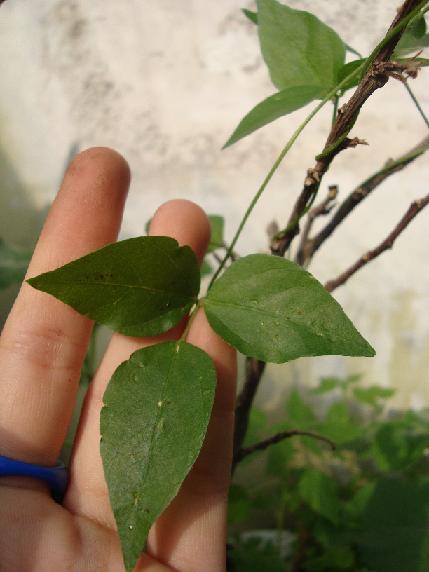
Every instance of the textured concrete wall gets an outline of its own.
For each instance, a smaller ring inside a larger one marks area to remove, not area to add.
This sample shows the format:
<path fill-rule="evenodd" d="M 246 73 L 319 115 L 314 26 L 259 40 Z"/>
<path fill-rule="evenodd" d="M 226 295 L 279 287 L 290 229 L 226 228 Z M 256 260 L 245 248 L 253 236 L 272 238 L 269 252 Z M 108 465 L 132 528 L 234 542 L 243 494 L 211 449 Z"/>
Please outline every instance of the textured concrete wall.
<path fill-rule="evenodd" d="M 53 198 L 70 146 L 109 145 L 125 154 L 133 170 L 132 189 L 124 221 L 123 236 L 141 234 L 145 222 L 162 200 L 179 196 L 193 199 L 211 212 L 223 213 L 227 219 L 227 235 L 231 237 L 246 206 L 286 139 L 308 110 L 301 111 L 268 127 L 226 151 L 219 150 L 243 114 L 274 90 L 261 59 L 254 26 L 241 15 L 240 7 L 253 5 L 239 0 L 198 1 L 156 0 L 89 1 L 79 0 L 8 0 L 0 10 L 0 55 L 2 82 L 0 93 L 0 163 L 2 178 L 0 201 L 0 233 L 22 244 L 31 239 L 40 222 L 39 211 Z M 398 404 L 420 406 L 429 402 L 429 273 L 427 261 L 428 214 L 422 215 L 402 237 L 393 251 L 376 261 L 335 294 L 379 353 L 374 360 L 330 358 L 300 360 L 285 367 L 270 367 L 264 398 L 273 405 L 290 382 L 313 381 L 322 373 L 364 372 L 367 382 L 390 384 L 398 389 Z M 425 135 L 425 126 L 400 84 L 393 81 L 370 100 L 352 133 L 367 140 L 371 144 L 342 154 L 328 174 L 325 183 L 338 183 L 343 196 L 388 159 L 407 150 Z M 326 245 L 311 269 L 320 280 L 329 279 L 387 234 L 413 199 L 427 192 L 428 160 L 424 158 L 385 184 Z M 325 109 L 307 129 L 290 154 L 257 207 L 237 248 L 241 253 L 266 249 L 265 225 L 274 218 L 282 225 L 329 128 L 331 109 Z M 368 53 L 394 15 L 398 2 L 391 0 L 350 0 L 346 2 L 319 0 L 289 0 L 291 6 L 315 11 L 359 51 Z M 413 85 L 423 105 L 429 110 L 427 71 Z"/>

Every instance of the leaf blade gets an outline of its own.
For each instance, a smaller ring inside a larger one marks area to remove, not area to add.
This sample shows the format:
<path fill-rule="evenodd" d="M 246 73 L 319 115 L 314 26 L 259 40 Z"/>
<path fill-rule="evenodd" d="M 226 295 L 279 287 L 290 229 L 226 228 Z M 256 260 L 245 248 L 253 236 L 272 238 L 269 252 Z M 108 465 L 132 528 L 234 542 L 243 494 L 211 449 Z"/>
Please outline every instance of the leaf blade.
<path fill-rule="evenodd" d="M 204 308 L 209 322 L 215 331 L 242 353 L 268 362 L 281 363 L 304 356 L 329 355 L 374 356 L 374 350 L 355 328 L 338 303 L 313 276 L 299 266 L 287 260 L 267 255 L 257 254 L 247 256 L 232 264 L 213 285 L 204 301 Z"/>
<path fill-rule="evenodd" d="M 209 223 L 210 223 L 211 235 L 209 244 L 207 248 L 208 253 L 212 252 L 219 248 L 224 247 L 225 244 L 224 239 L 224 217 L 220 215 L 208 215 Z"/>
<path fill-rule="evenodd" d="M 395 49 L 394 56 L 395 57 L 408 54 L 425 48 L 429 46 L 429 34 L 426 33 L 427 28 L 424 16 L 419 15 L 408 24 Z"/>
<path fill-rule="evenodd" d="M 366 57 L 361 59 L 353 60 L 343 65 L 338 71 L 338 83 L 342 82 L 345 78 L 366 62 Z M 358 74 L 349 80 L 341 89 L 344 92 L 358 85 L 362 79 L 362 75 Z M 362 72 L 364 69 L 362 67 Z"/>
<path fill-rule="evenodd" d="M 101 413 L 101 454 L 112 507 L 118 527 L 127 571 L 132 571 L 143 548 L 151 525 L 176 495 L 182 483 L 196 459 L 203 443 L 211 411 L 216 383 L 216 375 L 212 361 L 203 351 L 188 343 L 165 342 L 136 351 L 128 361 L 121 364 L 114 374 L 104 397 L 104 407 Z"/>
<path fill-rule="evenodd" d="M 306 470 L 300 480 L 298 488 L 300 495 L 306 504 L 310 506 L 312 510 L 326 518 L 334 524 L 338 524 L 341 507 L 336 488 L 335 480 L 330 478 L 319 470 L 310 468 Z"/>
<path fill-rule="evenodd" d="M 337 84 L 337 71 L 344 64 L 346 48 L 344 43 L 335 31 L 309 12 L 295 10 L 274 0 L 257 0 L 258 29 L 262 53 L 269 70 L 273 82 L 279 89 L 299 85 L 318 85 L 324 88 L 324 94 Z"/>
<path fill-rule="evenodd" d="M 319 86 L 307 85 L 301 85 L 284 89 L 277 93 L 270 96 L 255 106 L 250 112 L 246 114 L 223 147 L 225 149 L 234 143 L 275 120 L 305 106 L 312 101 L 322 96 L 321 89 Z"/>
<path fill-rule="evenodd" d="M 258 24 L 258 17 L 257 12 L 245 8 L 243 9 L 242 10 L 243 14 L 247 17 L 249 21 L 256 25 Z"/>
<path fill-rule="evenodd" d="M 31 286 L 53 295 L 82 314 L 123 334 L 139 336 L 159 334 L 173 328 L 189 310 L 196 301 L 199 290 L 200 274 L 195 255 L 188 246 L 179 247 L 177 241 L 168 237 L 139 237 L 111 244 L 59 268 L 28 280 Z"/>

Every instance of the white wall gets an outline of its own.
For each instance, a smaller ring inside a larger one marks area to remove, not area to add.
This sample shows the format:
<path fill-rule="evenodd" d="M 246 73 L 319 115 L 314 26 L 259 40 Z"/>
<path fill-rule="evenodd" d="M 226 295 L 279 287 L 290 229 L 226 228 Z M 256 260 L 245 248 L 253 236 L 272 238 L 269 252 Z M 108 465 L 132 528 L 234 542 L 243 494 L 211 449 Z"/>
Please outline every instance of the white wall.
<path fill-rule="evenodd" d="M 96 0 L 7 0 L 0 10 L 0 60 L 2 83 L 0 91 L 0 162 L 5 171 L 0 202 L 0 233 L 23 244 L 39 225 L 37 211 L 53 198 L 70 146 L 109 145 L 121 151 L 132 165 L 133 179 L 123 230 L 125 236 L 141 234 L 146 220 L 163 200 L 179 196 L 194 200 L 213 213 L 223 213 L 227 219 L 227 235 L 231 237 L 248 202 L 289 135 L 308 109 L 277 122 L 224 152 L 219 150 L 244 113 L 274 90 L 260 56 L 254 26 L 241 15 L 240 7 L 253 5 L 245 0 L 192 1 L 164 0 L 123 0 L 119 2 Z M 364 372 L 367 383 L 391 384 L 398 389 L 398 405 L 419 407 L 429 402 L 429 323 L 428 212 L 421 215 L 391 251 L 365 269 L 335 295 L 379 353 L 374 360 L 335 358 L 308 359 L 268 370 L 272 383 L 265 383 L 265 401 L 273 405 L 292 381 L 312 382 L 322 373 Z M 323 184 L 338 183 L 343 196 L 391 157 L 408 150 L 426 134 L 426 128 L 401 85 L 393 80 L 366 105 L 352 134 L 366 139 L 370 145 L 343 153 L 328 174 Z M 428 159 L 424 157 L 382 186 L 320 252 L 312 269 L 321 281 L 332 277 L 384 237 L 413 199 L 428 192 Z M 331 109 L 325 109 L 307 129 L 262 197 L 238 245 L 240 253 L 266 249 L 265 227 L 274 217 L 283 225 L 304 178 L 329 129 Z M 347 42 L 367 54 L 392 19 L 398 4 L 395 0 L 364 1 L 289 0 L 290 6 L 312 10 L 338 31 Z M 412 85 L 423 106 L 429 111 L 427 71 Z"/>

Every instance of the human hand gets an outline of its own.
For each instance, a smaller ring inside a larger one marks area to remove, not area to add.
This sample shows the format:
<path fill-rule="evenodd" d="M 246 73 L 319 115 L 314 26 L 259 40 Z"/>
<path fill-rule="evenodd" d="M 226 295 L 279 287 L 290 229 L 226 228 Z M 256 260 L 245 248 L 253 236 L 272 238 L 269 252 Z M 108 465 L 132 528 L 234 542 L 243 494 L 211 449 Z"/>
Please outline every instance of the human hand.
<path fill-rule="evenodd" d="M 158 338 L 132 338 L 117 334 L 113 337 L 87 393 L 74 445 L 69 471 L 70 482 L 62 504 L 55 504 L 44 482 L 22 477 L 0 477 L 0 572 L 48 572 L 57 570 L 119 572 L 124 570 L 120 545 L 110 504 L 99 451 L 99 417 L 104 390 L 117 366 L 137 349 L 160 341 L 177 339 L 184 328 L 182 324 Z M 75 403 L 81 368 L 88 344 L 92 323 L 69 307 L 24 283 L 4 328 L 0 341 L 0 455 L 46 466 L 55 465 L 65 438 Z M 140 559 L 135 571 L 156 572 L 220 572 L 225 569 L 226 517 L 232 446 L 236 367 L 234 350 L 213 332 L 201 311 L 193 322 L 187 340 L 209 354 L 217 368 L 218 382 L 214 407 L 205 442 L 198 459 L 177 496 L 153 527 L 149 535 L 146 553 Z M 60 190 L 51 208 L 28 271 L 29 277 L 51 270 L 116 240 L 129 182 L 128 165 L 115 151 L 96 147 L 80 154 L 69 167 Z M 200 208 L 190 202 L 178 200 L 165 203 L 156 213 L 151 223 L 150 234 L 172 236 L 181 244 L 189 244 L 201 262 L 208 242 L 210 231 L 207 218 Z"/>

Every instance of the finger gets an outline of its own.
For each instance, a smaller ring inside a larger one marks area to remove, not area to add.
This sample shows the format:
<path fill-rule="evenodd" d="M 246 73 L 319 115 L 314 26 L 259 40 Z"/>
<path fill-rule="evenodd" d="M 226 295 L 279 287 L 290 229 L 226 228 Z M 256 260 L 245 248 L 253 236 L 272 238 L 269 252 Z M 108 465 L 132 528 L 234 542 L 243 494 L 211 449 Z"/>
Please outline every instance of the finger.
<path fill-rule="evenodd" d="M 137 349 L 168 339 L 178 339 L 183 328 L 182 324 L 162 336 L 146 338 L 136 338 L 114 335 L 86 397 L 72 456 L 70 485 L 64 503 L 73 512 L 95 519 L 114 529 L 114 521 L 110 506 L 99 449 L 100 438 L 99 421 L 103 395 L 107 385 L 116 368 Z M 201 262 L 207 246 L 210 234 L 210 227 L 205 213 L 195 204 L 185 200 L 174 200 L 164 204 L 154 216 L 150 228 L 150 235 L 167 235 L 173 237 L 182 245 L 187 244 L 192 248 Z"/>
<path fill-rule="evenodd" d="M 218 381 L 212 414 L 204 444 L 200 454 L 191 472 L 183 484 L 178 495 L 153 527 L 149 536 L 148 553 L 152 556 L 175 569 L 190 572 L 217 572 L 224 570 L 226 561 L 227 509 L 227 502 L 231 471 L 236 383 L 236 353 L 228 344 L 213 332 L 208 323 L 203 310 L 199 310 L 190 330 L 187 341 L 205 351 L 212 359 L 216 368 Z"/>
<path fill-rule="evenodd" d="M 74 405 L 77 386 L 91 328 L 91 322 L 68 306 L 45 293 L 36 290 L 24 283 L 3 331 L 0 342 L 0 380 L 1 388 L 0 411 L 0 446 L 2 454 L 31 462 L 49 465 L 55 463 L 65 437 Z M 51 270 L 115 240 L 120 226 L 123 207 L 129 183 L 129 169 L 124 159 L 114 151 L 103 148 L 94 148 L 79 154 L 68 169 L 60 190 L 50 210 L 28 271 L 30 277 Z"/>

